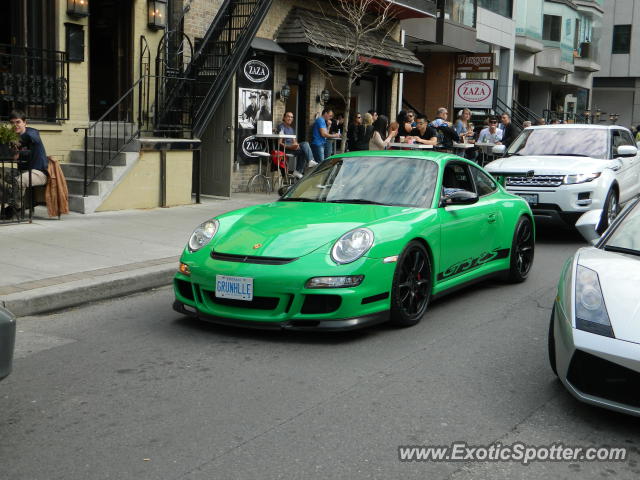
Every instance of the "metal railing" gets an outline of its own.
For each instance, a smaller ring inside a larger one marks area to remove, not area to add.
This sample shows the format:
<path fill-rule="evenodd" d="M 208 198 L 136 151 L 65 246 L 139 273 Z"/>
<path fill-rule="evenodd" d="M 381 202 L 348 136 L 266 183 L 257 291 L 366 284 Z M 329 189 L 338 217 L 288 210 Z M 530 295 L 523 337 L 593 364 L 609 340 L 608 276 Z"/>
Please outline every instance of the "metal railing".
<path fill-rule="evenodd" d="M 0 118 L 7 119 L 10 111 L 15 109 L 24 110 L 29 120 L 50 122 L 69 119 L 69 63 L 65 52 L 42 49 L 0 44 Z"/>

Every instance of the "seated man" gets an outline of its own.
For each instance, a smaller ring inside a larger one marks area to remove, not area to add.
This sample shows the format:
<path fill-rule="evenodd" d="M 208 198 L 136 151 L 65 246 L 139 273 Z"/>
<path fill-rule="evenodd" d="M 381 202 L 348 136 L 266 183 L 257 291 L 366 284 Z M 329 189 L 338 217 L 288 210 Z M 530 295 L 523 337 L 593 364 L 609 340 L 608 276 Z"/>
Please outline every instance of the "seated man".
<path fill-rule="evenodd" d="M 25 191 L 29 187 L 31 178 L 31 186 L 46 185 L 48 178 L 48 162 L 46 153 L 38 130 L 27 126 L 25 113 L 14 109 L 9 116 L 9 120 L 20 137 L 20 147 L 21 151 L 19 157 L 17 174 L 13 179 L 5 178 L 0 184 L 1 198 L 10 199 L 13 192 L 14 199 L 4 210 L 4 218 L 12 218 L 15 210 L 20 210 Z"/>
<path fill-rule="evenodd" d="M 284 147 L 285 152 L 295 155 L 294 173 L 292 174 L 297 178 L 302 178 L 306 166 L 313 167 L 317 166 L 317 162 L 313 160 L 313 155 L 308 142 L 297 143 L 296 139 L 280 139 L 280 145 Z M 293 127 L 293 121 L 294 117 L 292 112 L 286 112 L 283 117 L 282 122 L 277 129 L 279 133 L 289 135 L 296 135 L 295 130 Z"/>
<path fill-rule="evenodd" d="M 489 120 L 489 125 L 480 132 L 477 144 L 478 143 L 492 143 L 498 145 L 502 144 L 501 143 L 503 133 L 501 129 L 498 128 L 498 121 L 496 117 L 491 117 Z"/>
<path fill-rule="evenodd" d="M 460 139 L 459 135 L 448 121 L 448 110 L 441 106 L 437 111 L 435 119 L 431 122 L 430 126 L 434 128 L 438 133 L 438 140 L 444 147 L 451 147 L 454 142 L 458 142 Z"/>
<path fill-rule="evenodd" d="M 417 126 L 411 132 L 411 134 L 408 139 L 413 142 L 427 145 L 437 145 L 438 142 L 436 129 L 428 125 L 427 119 L 423 116 L 419 116 L 417 120 Z"/>

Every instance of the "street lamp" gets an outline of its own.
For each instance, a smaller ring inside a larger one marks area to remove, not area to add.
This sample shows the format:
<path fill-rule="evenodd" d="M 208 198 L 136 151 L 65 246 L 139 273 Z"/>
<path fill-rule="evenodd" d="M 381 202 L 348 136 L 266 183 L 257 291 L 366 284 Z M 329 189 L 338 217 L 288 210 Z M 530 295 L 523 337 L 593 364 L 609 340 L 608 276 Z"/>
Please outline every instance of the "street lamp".
<path fill-rule="evenodd" d="M 148 27 L 153 30 L 157 30 L 166 28 L 167 22 L 167 0 L 148 0 Z"/>
<path fill-rule="evenodd" d="M 597 108 L 595 113 L 596 123 L 599 123 L 600 121 L 601 112 L 599 108 Z"/>
<path fill-rule="evenodd" d="M 585 111 L 584 109 L 584 114 L 586 121 L 587 124 L 592 123 L 590 120 L 591 113 L 590 109 L 586 109 Z"/>
<path fill-rule="evenodd" d="M 325 88 L 322 91 L 317 97 L 317 103 L 320 103 L 324 108 L 328 102 L 330 98 L 330 94 L 329 90 Z"/>
<path fill-rule="evenodd" d="M 85 17 L 89 15 L 89 9 L 88 0 L 67 0 L 67 14 L 72 17 L 76 18 L 80 18 Z"/>
<path fill-rule="evenodd" d="M 291 91 L 289 85 L 285 83 L 282 87 L 279 93 L 279 97 L 282 102 L 283 100 L 283 103 L 286 103 L 290 95 Z"/>
<path fill-rule="evenodd" d="M 613 125 L 614 123 L 615 125 L 619 118 L 619 114 L 615 113 L 611 113 L 609 117 L 609 120 Z"/>

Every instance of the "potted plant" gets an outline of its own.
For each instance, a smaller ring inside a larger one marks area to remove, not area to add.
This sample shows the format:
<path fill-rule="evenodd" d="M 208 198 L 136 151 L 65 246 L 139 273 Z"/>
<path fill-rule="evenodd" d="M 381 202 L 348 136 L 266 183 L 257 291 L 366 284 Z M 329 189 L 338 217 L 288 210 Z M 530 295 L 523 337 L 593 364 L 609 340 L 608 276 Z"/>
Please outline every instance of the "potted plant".
<path fill-rule="evenodd" d="M 12 159 L 18 152 L 20 144 L 20 135 L 15 130 L 13 126 L 9 124 L 0 124 L 0 158 L 7 158 Z"/>

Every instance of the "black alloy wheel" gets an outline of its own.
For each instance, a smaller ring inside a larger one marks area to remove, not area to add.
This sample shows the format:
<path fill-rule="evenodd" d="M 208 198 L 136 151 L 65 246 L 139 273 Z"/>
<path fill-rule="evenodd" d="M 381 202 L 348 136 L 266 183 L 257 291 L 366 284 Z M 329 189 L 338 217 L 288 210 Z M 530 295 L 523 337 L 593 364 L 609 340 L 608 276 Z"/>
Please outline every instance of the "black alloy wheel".
<path fill-rule="evenodd" d="M 518 222 L 515 228 L 511 251 L 510 267 L 507 280 L 512 283 L 519 283 L 525 281 L 530 271 L 533 264 L 535 244 L 532 221 L 527 217 L 521 217 Z"/>
<path fill-rule="evenodd" d="M 424 245 L 417 241 L 412 241 L 405 248 L 400 257 L 394 274 L 391 303 L 391 321 L 393 325 L 403 327 L 414 325 L 419 322 L 426 311 L 431 296 L 432 286 L 432 275 L 430 258 Z"/>

